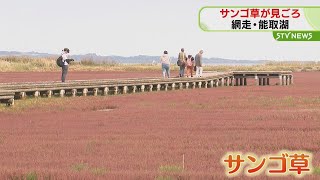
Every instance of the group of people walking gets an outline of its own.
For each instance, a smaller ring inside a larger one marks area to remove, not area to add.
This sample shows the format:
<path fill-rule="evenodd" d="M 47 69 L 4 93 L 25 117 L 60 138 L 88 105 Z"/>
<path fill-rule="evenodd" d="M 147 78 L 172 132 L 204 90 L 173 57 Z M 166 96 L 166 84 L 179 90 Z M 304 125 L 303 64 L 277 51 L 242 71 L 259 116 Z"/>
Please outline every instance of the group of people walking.
<path fill-rule="evenodd" d="M 179 67 L 179 77 L 185 77 L 185 69 L 186 71 L 186 77 L 193 77 L 193 71 L 197 72 L 195 74 L 196 77 L 202 77 L 203 68 L 202 65 L 202 58 L 203 50 L 200 50 L 198 54 L 194 57 L 191 55 L 186 55 L 184 48 L 182 48 L 178 56 L 177 64 Z M 170 78 L 170 56 L 169 56 L 167 51 L 164 51 L 164 53 L 160 58 L 162 67 L 163 77 L 166 78 Z"/>
<path fill-rule="evenodd" d="M 186 55 L 184 48 L 182 48 L 178 56 L 177 64 L 179 67 L 179 77 L 185 77 L 185 69 L 186 71 L 186 77 L 193 77 L 194 71 L 196 72 L 195 75 L 197 77 L 202 77 L 203 68 L 202 67 L 202 58 L 203 50 L 200 50 L 198 54 L 194 57 L 191 55 Z M 62 66 L 61 64 L 62 69 L 61 82 L 65 82 L 68 71 L 69 63 L 69 62 L 74 60 L 70 58 L 70 51 L 67 47 L 62 50 L 61 56 Z M 164 53 L 160 58 L 162 66 L 163 76 L 165 78 L 170 78 L 170 65 L 171 61 L 170 56 L 169 56 L 167 51 L 164 51 Z"/>

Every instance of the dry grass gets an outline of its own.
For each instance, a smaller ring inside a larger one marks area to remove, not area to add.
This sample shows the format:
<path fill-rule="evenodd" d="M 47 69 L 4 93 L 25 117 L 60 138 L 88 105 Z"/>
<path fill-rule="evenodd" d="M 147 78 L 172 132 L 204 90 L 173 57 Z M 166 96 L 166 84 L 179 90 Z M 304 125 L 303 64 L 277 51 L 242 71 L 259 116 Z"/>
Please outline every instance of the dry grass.
<path fill-rule="evenodd" d="M 60 68 L 56 65 L 55 58 L 51 57 L 45 58 L 19 57 L 12 56 L 10 57 L 0 57 L 0 72 L 41 72 L 56 71 L 60 71 Z M 237 65 L 233 66 L 227 65 L 215 65 L 205 66 L 204 70 L 209 71 L 217 71 L 221 72 L 232 71 L 249 71 L 270 70 L 275 71 L 286 70 L 290 70 L 295 72 L 318 71 L 320 70 L 320 63 L 314 62 L 277 62 L 269 61 L 271 62 L 261 65 L 255 65 L 249 66 Z M 114 61 L 105 61 L 97 63 L 89 59 L 75 62 L 72 62 L 72 71 L 159 71 L 159 65 L 145 64 L 119 64 Z M 172 63 L 171 70 L 178 70 L 178 66 Z"/>
<path fill-rule="evenodd" d="M 44 72 L 57 71 L 61 71 L 61 68 L 57 66 L 55 58 L 50 57 L 48 58 L 41 58 L 21 57 L 17 57 L 11 56 L 13 57 L 0 57 L 0 72 Z M 137 64 L 133 65 L 129 64 L 118 64 L 113 61 L 104 61 L 97 63 L 93 61 L 88 59 L 88 60 L 84 59 L 84 60 L 73 62 L 71 62 L 72 67 L 71 71 L 154 71 L 159 70 L 159 67 L 151 64 Z M 178 67 L 173 67 L 172 67 L 174 71 Z"/>

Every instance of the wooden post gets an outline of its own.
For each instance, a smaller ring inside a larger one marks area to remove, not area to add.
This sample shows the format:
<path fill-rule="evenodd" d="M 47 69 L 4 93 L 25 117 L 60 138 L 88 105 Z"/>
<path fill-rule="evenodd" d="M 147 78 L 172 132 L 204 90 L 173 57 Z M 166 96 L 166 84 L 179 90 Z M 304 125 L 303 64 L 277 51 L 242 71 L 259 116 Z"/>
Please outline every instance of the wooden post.
<path fill-rule="evenodd" d="M 210 87 L 213 88 L 214 86 L 214 81 L 212 80 L 210 80 Z"/>
<path fill-rule="evenodd" d="M 233 86 L 234 86 L 234 77 L 232 75 L 231 80 L 231 81 L 230 85 Z"/>
<path fill-rule="evenodd" d="M 53 91 L 52 90 L 48 90 L 47 93 L 47 97 L 50 98 L 52 97 Z"/>
<path fill-rule="evenodd" d="M 87 88 L 84 88 L 82 92 L 83 94 L 83 96 L 87 96 L 88 90 Z"/>
<path fill-rule="evenodd" d="M 6 105 L 10 106 L 14 106 L 15 102 L 14 98 L 12 98 L 8 100 L 8 104 Z"/>
<path fill-rule="evenodd" d="M 208 81 L 205 81 L 204 84 L 204 88 L 208 88 Z"/>
<path fill-rule="evenodd" d="M 137 89 L 137 86 L 133 86 L 132 92 L 135 93 L 136 93 Z"/>
<path fill-rule="evenodd" d="M 21 99 L 25 99 L 26 97 L 26 92 L 20 92 L 20 97 Z"/>
<path fill-rule="evenodd" d="M 40 93 L 39 91 L 35 91 L 34 93 L 34 97 L 37 97 L 35 98 L 39 97 Z"/>
<path fill-rule="evenodd" d="M 119 91 L 119 87 L 117 86 L 115 86 L 114 89 L 114 95 L 117 95 Z"/>
<path fill-rule="evenodd" d="M 72 96 L 72 97 L 76 97 L 77 93 L 77 89 L 73 89 L 71 90 Z"/>
<path fill-rule="evenodd" d="M 262 79 L 263 78 L 259 77 L 259 86 L 263 85 L 262 84 Z"/>
<path fill-rule="evenodd" d="M 261 85 L 259 83 L 259 78 L 257 74 L 255 74 L 255 82 L 256 86 L 257 86 Z"/>
<path fill-rule="evenodd" d="M 240 86 L 243 86 L 243 78 L 240 78 Z"/>
<path fill-rule="evenodd" d="M 149 91 L 152 92 L 153 90 L 153 85 L 149 85 Z"/>
<path fill-rule="evenodd" d="M 93 95 L 96 96 L 98 95 L 98 88 L 94 88 L 93 91 Z"/>
<path fill-rule="evenodd" d="M 123 94 L 127 94 L 128 90 L 128 86 L 124 86 L 123 89 Z"/>
<path fill-rule="evenodd" d="M 60 94 L 59 92 L 60 97 L 64 97 L 65 93 L 65 90 L 60 90 Z"/>
<path fill-rule="evenodd" d="M 192 89 L 195 89 L 196 87 L 196 82 L 192 82 Z"/>
<path fill-rule="evenodd" d="M 176 85 L 174 84 L 176 83 L 172 83 L 172 90 L 175 90 Z"/>
<path fill-rule="evenodd" d="M 109 92 L 109 87 L 105 87 L 103 90 L 104 97 L 105 96 L 107 96 Z"/>

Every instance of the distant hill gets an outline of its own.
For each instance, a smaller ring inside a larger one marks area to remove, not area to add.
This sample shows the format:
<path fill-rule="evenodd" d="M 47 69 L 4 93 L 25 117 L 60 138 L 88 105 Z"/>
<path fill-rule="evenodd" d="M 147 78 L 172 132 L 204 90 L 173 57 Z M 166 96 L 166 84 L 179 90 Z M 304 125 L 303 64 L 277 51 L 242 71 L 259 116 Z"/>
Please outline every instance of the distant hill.
<path fill-rule="evenodd" d="M 150 56 L 142 55 L 126 57 L 122 56 L 101 56 L 94 53 L 88 53 L 90 54 L 80 55 L 72 55 L 73 58 L 78 61 L 85 60 L 91 60 L 97 62 L 111 62 L 129 64 L 145 64 L 158 63 L 159 61 L 160 56 Z M 250 65 L 263 64 L 267 62 L 268 61 L 262 60 L 237 60 L 218 58 L 204 58 L 203 61 L 204 65 L 205 64 L 215 65 L 213 64 L 222 65 Z M 36 52 L 28 52 L 8 51 L 0 51 L 0 56 L 20 56 L 41 57 L 55 57 L 60 56 L 57 54 L 40 53 Z M 177 57 L 172 57 L 173 64 L 177 61 Z"/>

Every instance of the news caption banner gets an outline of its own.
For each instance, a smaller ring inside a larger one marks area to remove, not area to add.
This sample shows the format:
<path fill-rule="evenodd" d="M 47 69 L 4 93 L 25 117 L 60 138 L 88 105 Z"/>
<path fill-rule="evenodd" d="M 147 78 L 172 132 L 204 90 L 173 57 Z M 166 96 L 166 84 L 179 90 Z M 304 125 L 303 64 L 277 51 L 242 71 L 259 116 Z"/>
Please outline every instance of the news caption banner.
<path fill-rule="evenodd" d="M 258 6 L 207 6 L 199 9 L 198 19 L 199 27 L 206 32 L 272 32 L 274 39 L 278 41 L 320 41 L 320 23 L 319 19 L 320 15 L 320 6 Z"/>

